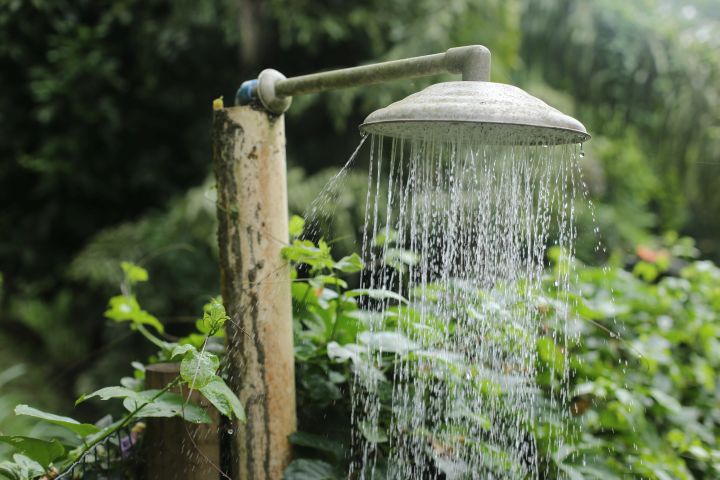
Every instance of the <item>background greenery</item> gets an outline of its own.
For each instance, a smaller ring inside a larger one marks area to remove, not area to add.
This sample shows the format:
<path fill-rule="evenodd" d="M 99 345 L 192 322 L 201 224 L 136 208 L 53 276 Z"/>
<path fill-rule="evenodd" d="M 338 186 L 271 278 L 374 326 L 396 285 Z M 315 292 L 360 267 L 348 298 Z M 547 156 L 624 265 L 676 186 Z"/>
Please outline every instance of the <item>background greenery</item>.
<path fill-rule="evenodd" d="M 362 2 L 295 0 L 117 0 L 110 2 L 47 0 L 8 0 L 0 3 L 0 376 L 0 430 L 20 427 L 5 406 L 33 399 L 35 406 L 63 412 L 80 392 L 91 391 L 132 370 L 128 362 L 149 355 L 124 330 L 103 320 L 106 300 L 121 282 L 118 260 L 130 260 L 151 269 L 153 286 L 139 286 L 137 294 L 177 337 L 192 330 L 192 315 L 218 290 L 214 238 L 214 210 L 209 152 L 211 100 L 220 95 L 231 99 L 238 84 L 270 65 L 289 75 L 440 51 L 455 45 L 481 43 L 493 50 L 493 80 L 516 84 L 582 120 L 593 134 L 582 163 L 605 248 L 599 248 L 589 209 L 580 220 L 579 258 L 598 265 L 614 254 L 617 265 L 637 262 L 641 244 L 654 251 L 663 246 L 658 235 L 671 229 L 695 237 L 702 257 L 720 260 L 720 65 L 720 4 L 713 0 L 594 0 L 369 0 Z M 369 112 L 442 77 L 297 98 L 287 117 L 290 210 L 302 213 L 358 144 L 357 126 Z M 338 255 L 356 251 L 366 184 L 362 161 L 348 174 L 346 188 L 334 195 L 333 234 Z M 87 405 L 76 414 L 93 418 L 96 413 Z"/>

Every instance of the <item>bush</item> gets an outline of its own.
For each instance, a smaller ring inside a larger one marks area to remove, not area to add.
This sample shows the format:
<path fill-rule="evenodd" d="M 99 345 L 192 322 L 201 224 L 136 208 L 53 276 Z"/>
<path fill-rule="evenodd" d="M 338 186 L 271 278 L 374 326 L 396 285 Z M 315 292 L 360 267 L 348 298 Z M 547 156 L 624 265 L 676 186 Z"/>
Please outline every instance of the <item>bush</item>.
<path fill-rule="evenodd" d="M 720 364 L 720 320 L 720 268 L 707 261 L 678 262 L 666 251 L 654 252 L 646 249 L 631 273 L 617 266 L 594 267 L 575 262 L 569 299 L 561 298 L 554 284 L 555 275 L 547 275 L 545 294 L 536 300 L 544 315 L 537 332 L 538 371 L 536 382 L 540 392 L 538 421 L 532 428 L 538 448 L 542 478 L 625 478 L 629 475 L 657 480 L 715 478 L 720 474 L 720 452 L 717 448 L 719 387 L 716 374 Z M 298 241 L 285 252 L 301 271 L 310 274 L 310 280 L 293 281 L 295 321 L 299 431 L 291 437 L 300 456 L 286 471 L 286 478 L 343 478 L 351 462 L 351 392 L 355 385 L 352 371 L 367 371 L 366 346 L 355 343 L 365 329 L 369 313 L 359 308 L 356 295 L 389 296 L 390 292 L 350 290 L 341 278 L 343 260 L 335 263 L 327 246 Z M 393 364 L 411 353 L 397 349 L 384 356 L 378 370 L 390 379 Z M 366 438 L 379 446 L 380 458 L 387 453 L 382 431 L 361 429 Z M 560 373 L 553 375 L 567 360 L 570 367 L 570 385 L 561 389 Z M 557 265 L 561 260 L 560 251 L 549 252 Z M 387 398 L 381 409 L 386 415 L 390 410 Z M 380 418 L 380 425 L 387 425 L 387 418 Z M 396 332 L 390 322 L 385 328 Z"/>

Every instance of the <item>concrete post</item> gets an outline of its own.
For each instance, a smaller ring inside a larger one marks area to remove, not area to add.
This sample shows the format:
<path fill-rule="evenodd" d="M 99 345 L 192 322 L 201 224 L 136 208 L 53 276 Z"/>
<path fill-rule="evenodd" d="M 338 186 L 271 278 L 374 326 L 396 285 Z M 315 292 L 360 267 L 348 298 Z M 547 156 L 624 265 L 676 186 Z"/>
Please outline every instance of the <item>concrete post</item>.
<path fill-rule="evenodd" d="M 145 479 L 150 480 L 205 480 L 219 477 L 218 470 L 220 461 L 219 432 L 219 412 L 195 390 L 190 396 L 190 400 L 205 408 L 212 419 L 213 423 L 196 425 L 186 422 L 180 418 L 148 418 L 144 442 L 146 447 L 145 456 Z M 180 363 L 158 363 L 146 366 L 146 389 L 162 389 L 180 375 Z M 188 392 L 186 387 L 175 387 L 172 392 L 181 394 L 183 398 L 187 398 Z"/>
<path fill-rule="evenodd" d="M 213 155 L 217 189 L 218 236 L 222 295 L 230 320 L 227 325 L 230 383 L 247 410 L 247 423 L 234 425 L 232 478 L 240 480 L 280 480 L 292 454 L 287 436 L 296 429 L 293 338 L 289 267 L 281 258 L 280 250 L 288 242 L 288 227 L 284 119 L 250 107 L 243 106 L 214 110 Z"/>

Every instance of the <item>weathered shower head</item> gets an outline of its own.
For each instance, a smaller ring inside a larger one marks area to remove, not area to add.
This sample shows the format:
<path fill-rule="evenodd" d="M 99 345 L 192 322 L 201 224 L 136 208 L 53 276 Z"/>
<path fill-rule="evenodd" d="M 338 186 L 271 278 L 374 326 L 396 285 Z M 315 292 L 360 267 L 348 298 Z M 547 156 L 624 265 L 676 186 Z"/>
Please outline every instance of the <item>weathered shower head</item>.
<path fill-rule="evenodd" d="M 480 45 L 452 48 L 443 53 L 289 78 L 272 69 L 263 70 L 257 80 L 245 81 L 238 91 L 236 101 L 240 104 L 260 103 L 269 113 L 280 114 L 289 108 L 292 96 L 340 88 L 448 72 L 462 73 L 463 81 L 439 83 L 372 113 L 360 127 L 364 132 L 398 138 L 455 138 L 472 136 L 487 143 L 500 144 L 559 144 L 582 143 L 591 137 L 579 121 L 562 113 L 518 88 L 508 85 L 490 82 L 490 50 Z"/>
<path fill-rule="evenodd" d="M 560 144 L 581 143 L 591 137 L 580 122 L 564 114 L 518 88 L 510 85 L 481 81 L 458 81 L 434 84 L 422 90 L 369 115 L 360 128 L 365 132 L 398 138 L 412 139 L 425 138 L 479 138 L 487 143 L 502 144 Z"/>

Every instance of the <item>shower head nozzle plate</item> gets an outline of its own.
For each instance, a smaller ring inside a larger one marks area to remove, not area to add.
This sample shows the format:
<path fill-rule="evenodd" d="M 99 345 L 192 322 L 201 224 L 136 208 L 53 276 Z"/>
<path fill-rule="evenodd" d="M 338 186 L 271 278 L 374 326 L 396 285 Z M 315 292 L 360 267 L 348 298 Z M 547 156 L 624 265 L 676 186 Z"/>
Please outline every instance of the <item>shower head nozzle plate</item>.
<path fill-rule="evenodd" d="M 590 138 L 584 126 L 577 120 L 564 114 L 518 88 L 510 85 L 479 81 L 458 81 L 434 84 L 422 90 L 369 115 L 360 127 L 364 132 L 398 138 L 412 139 L 427 138 L 476 138 L 488 144 L 562 144 L 581 143 Z"/>

